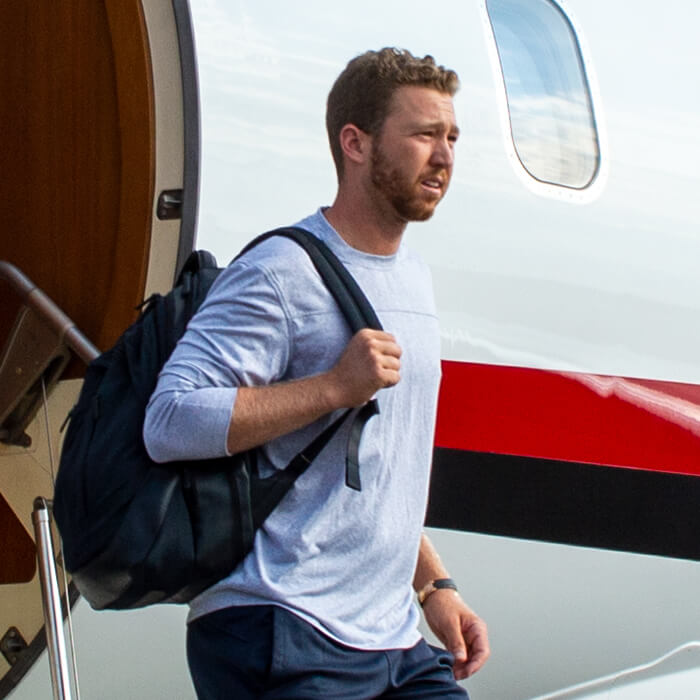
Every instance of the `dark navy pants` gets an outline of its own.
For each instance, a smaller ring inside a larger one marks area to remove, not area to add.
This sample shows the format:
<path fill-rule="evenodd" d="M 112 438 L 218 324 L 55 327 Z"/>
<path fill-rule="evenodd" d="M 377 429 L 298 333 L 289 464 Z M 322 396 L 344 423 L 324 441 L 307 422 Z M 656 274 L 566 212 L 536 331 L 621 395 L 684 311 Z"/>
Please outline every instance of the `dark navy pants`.
<path fill-rule="evenodd" d="M 414 647 L 406 650 L 364 651 L 346 647 L 331 640 L 300 618 L 277 606 L 251 606 L 224 609 L 197 619 L 188 625 L 187 650 L 190 669 L 199 700 L 244 700 L 260 698 L 266 700 L 295 700 L 334 699 L 355 700 L 421 698 L 447 698 L 464 700 L 468 694 L 453 679 L 451 654 L 429 646 L 423 639 Z"/>

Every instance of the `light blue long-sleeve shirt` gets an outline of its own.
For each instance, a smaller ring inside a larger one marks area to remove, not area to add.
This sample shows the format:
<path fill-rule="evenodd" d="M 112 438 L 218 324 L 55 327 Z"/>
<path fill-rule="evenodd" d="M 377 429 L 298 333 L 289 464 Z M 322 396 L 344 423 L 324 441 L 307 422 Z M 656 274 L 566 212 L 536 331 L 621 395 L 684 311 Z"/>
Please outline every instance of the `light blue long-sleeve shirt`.
<path fill-rule="evenodd" d="M 413 601 L 412 586 L 426 505 L 440 368 L 438 328 L 428 268 L 403 246 L 395 256 L 368 255 L 348 246 L 319 211 L 299 224 L 326 242 L 350 270 L 372 304 L 385 329 L 394 334 L 402 350 L 400 383 L 377 394 L 381 414 L 367 422 L 359 449 L 362 492 L 345 486 L 345 454 L 348 425 L 344 425 L 256 534 L 254 549 L 233 573 L 191 602 L 190 619 L 233 605 L 274 604 L 286 607 L 341 643 L 363 649 L 406 648 L 418 642 L 418 613 Z M 264 242 L 226 269 L 219 277 L 161 374 L 146 415 L 144 437 L 149 454 L 158 461 L 216 457 L 226 455 L 226 436 L 235 408 L 237 386 L 264 384 L 307 376 L 330 369 L 339 359 L 351 335 L 343 317 L 305 252 L 291 240 L 277 237 Z M 333 417 L 328 417 L 263 446 L 259 460 L 263 473 L 284 467 Z"/>

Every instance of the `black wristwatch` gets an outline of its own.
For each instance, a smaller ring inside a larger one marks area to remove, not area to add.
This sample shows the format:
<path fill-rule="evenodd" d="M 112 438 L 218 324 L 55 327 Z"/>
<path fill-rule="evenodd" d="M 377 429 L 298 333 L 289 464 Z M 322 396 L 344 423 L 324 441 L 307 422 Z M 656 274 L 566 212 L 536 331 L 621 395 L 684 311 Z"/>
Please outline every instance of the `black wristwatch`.
<path fill-rule="evenodd" d="M 436 579 L 431 581 L 418 591 L 417 596 L 420 605 L 422 608 L 429 596 L 436 591 L 442 589 L 450 589 L 456 591 L 458 590 L 454 581 L 450 578 L 443 578 L 441 579 Z"/>

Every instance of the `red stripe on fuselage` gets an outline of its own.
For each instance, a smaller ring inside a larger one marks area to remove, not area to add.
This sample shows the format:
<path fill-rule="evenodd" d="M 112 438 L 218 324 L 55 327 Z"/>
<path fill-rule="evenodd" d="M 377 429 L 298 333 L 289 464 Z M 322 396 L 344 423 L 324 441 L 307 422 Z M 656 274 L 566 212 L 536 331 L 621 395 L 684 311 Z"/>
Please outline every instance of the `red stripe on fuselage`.
<path fill-rule="evenodd" d="M 436 446 L 440 447 L 687 474 L 700 475 L 700 385 L 499 366 L 443 361 L 443 375 L 438 411 Z"/>

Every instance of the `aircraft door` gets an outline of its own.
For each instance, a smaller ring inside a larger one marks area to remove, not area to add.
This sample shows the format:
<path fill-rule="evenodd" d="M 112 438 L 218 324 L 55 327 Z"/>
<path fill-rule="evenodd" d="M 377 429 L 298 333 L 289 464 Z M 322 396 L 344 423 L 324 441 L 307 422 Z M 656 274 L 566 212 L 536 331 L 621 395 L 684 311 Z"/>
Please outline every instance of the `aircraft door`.
<path fill-rule="evenodd" d="M 137 305 L 152 292 L 168 290 L 179 265 L 193 247 L 199 168 L 199 124 L 195 60 L 187 0 L 60 0 L 40 3 L 11 2 L 0 5 L 0 25 L 4 30 L 0 54 L 2 98 L 0 108 L 4 144 L 0 152 L 2 171 L 0 258 L 21 270 L 58 305 L 97 348 L 106 350 L 135 318 Z M 75 358 L 61 364 L 48 388 L 48 402 L 24 410 L 22 391 L 11 395 L 11 382 L 0 380 L 0 404 L 27 426 L 10 431 L 0 410 L 0 589 L 0 699 L 7 696 L 34 663 L 45 646 L 42 609 L 31 518 L 34 497 L 51 497 L 60 444 L 60 427 L 79 393 L 84 364 Z M 0 279 L 0 377 L 15 377 L 37 368 L 35 362 L 17 348 L 32 347 L 40 322 L 20 323 L 28 314 L 21 297 L 6 281 Z M 33 389 L 40 392 L 41 375 L 49 371 L 39 367 Z"/>

